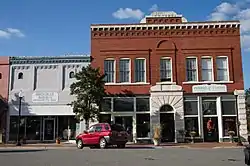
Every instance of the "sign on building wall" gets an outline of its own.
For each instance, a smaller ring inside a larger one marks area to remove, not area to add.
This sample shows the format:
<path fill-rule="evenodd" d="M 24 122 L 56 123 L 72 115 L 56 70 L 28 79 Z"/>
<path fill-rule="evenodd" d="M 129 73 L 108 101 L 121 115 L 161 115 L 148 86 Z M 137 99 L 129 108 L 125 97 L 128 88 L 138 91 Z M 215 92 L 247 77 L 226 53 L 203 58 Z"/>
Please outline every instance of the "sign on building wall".
<path fill-rule="evenodd" d="M 227 92 L 227 86 L 225 85 L 212 84 L 210 85 L 194 85 L 192 88 L 192 92 L 195 93 L 216 93 L 223 92 Z"/>
<path fill-rule="evenodd" d="M 32 102 L 36 103 L 43 102 L 47 103 L 58 102 L 58 93 L 56 92 L 36 92 L 32 94 Z"/>

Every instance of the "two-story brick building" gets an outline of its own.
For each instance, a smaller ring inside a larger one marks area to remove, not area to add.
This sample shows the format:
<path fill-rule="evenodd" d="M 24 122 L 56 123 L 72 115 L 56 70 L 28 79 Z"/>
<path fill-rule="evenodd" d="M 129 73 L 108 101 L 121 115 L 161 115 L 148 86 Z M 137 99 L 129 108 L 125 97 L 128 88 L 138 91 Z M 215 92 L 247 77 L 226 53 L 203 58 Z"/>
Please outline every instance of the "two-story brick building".
<path fill-rule="evenodd" d="M 237 135 L 237 129 L 236 125 L 237 117 L 237 111 L 240 124 L 240 134 L 242 138 L 247 139 L 247 126 L 244 96 L 244 89 L 242 65 L 240 37 L 240 21 L 202 22 L 188 22 L 184 17 L 173 12 L 155 12 L 144 18 L 139 24 L 99 24 L 91 25 L 91 55 L 93 59 L 92 63 L 93 67 L 100 67 L 102 72 L 106 74 L 106 89 L 110 94 L 105 100 L 105 105 L 102 115 L 102 121 L 111 121 L 122 124 L 132 133 L 134 141 L 141 139 L 151 139 L 154 125 L 161 124 L 162 128 L 162 141 L 175 142 L 182 139 L 181 133 L 186 130 L 186 138 L 190 137 L 190 132 L 195 130 L 197 138 L 203 141 L 224 141 L 229 138 L 228 131 L 234 131 Z"/>
<path fill-rule="evenodd" d="M 63 139 L 74 139 L 76 130 L 76 122 L 72 107 L 69 105 L 73 98 L 70 94 L 70 85 L 75 81 L 74 74 L 79 71 L 80 71 L 83 66 L 87 66 L 90 62 L 89 56 L 83 55 L 69 55 L 69 56 L 31 57 L 10 57 L 10 70 L 9 93 L 9 112 L 7 141 L 16 141 L 17 127 L 17 121 L 19 109 L 19 97 L 22 97 L 21 104 L 21 126 L 20 130 L 22 139 L 23 137 L 28 141 L 52 141 L 59 137 Z M 68 131 L 70 129 L 70 135 L 68 135 Z M 21 96 L 18 95 L 21 91 Z"/>
<path fill-rule="evenodd" d="M 5 140 L 6 127 L 6 123 L 8 107 L 8 91 L 9 73 L 9 58 L 7 57 L 0 57 L 0 143 L 4 142 Z"/>

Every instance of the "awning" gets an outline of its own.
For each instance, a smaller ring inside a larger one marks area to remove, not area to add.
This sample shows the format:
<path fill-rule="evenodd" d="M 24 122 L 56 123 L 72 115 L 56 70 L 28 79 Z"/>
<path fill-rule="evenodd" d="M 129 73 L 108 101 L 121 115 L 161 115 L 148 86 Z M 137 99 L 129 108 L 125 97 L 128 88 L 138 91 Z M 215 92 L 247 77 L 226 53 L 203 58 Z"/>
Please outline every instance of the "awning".
<path fill-rule="evenodd" d="M 21 108 L 21 115 L 24 116 L 56 116 L 75 115 L 71 106 L 67 105 L 22 105 Z M 10 116 L 17 116 L 19 112 L 19 106 L 17 105 L 10 105 L 9 108 Z"/>

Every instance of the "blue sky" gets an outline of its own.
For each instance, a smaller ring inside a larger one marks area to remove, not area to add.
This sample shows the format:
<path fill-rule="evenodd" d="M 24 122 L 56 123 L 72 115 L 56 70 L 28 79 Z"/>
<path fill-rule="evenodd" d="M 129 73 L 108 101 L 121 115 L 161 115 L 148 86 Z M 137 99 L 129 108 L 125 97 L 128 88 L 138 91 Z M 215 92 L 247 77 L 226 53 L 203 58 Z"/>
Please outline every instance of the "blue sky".
<path fill-rule="evenodd" d="M 226 1 L 212 0 L 208 1 L 194 0 L 181 0 L 177 1 L 155 0 L 134 0 L 118 1 L 114 0 L 102 1 L 74 0 L 73 1 L 65 0 L 56 1 L 48 0 L 39 1 L 33 0 L 1 0 L 0 5 L 0 56 L 37 56 L 44 55 L 48 56 L 52 55 L 75 54 L 89 54 L 90 50 L 90 24 L 95 23 L 122 23 L 139 22 L 140 18 L 151 13 L 151 10 L 166 11 L 174 11 L 186 17 L 190 21 L 220 20 L 239 19 L 242 21 L 242 50 L 244 70 L 245 87 L 250 89 L 250 75 L 248 74 L 250 70 L 250 59 L 248 55 L 250 51 L 250 0 L 232 0 Z"/>

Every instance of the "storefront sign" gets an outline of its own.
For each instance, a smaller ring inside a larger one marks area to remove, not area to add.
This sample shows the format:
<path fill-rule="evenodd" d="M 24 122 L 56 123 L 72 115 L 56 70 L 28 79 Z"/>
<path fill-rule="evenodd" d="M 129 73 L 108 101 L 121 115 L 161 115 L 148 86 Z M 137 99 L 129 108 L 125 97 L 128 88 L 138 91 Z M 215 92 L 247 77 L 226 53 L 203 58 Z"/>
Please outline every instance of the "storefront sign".
<path fill-rule="evenodd" d="M 192 92 L 195 93 L 214 93 L 223 92 L 227 92 L 227 86 L 225 85 L 221 85 L 213 84 L 211 85 L 194 85 L 192 88 Z"/>
<path fill-rule="evenodd" d="M 40 102 L 39 103 L 43 102 L 47 103 L 58 102 L 58 93 L 54 92 L 36 92 L 32 94 L 32 102 L 36 103 Z"/>

